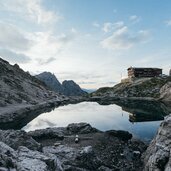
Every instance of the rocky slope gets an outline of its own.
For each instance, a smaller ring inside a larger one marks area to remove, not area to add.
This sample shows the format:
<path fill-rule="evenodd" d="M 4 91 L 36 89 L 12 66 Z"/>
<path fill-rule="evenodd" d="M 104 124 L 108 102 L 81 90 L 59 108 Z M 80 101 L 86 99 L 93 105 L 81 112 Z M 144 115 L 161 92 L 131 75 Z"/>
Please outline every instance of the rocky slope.
<path fill-rule="evenodd" d="M 42 130 L 38 130 L 31 132 L 27 133 L 23 131 L 16 131 L 12 130 L 8 131 L 0 131 L 0 170 L 7 171 L 8 169 L 12 171 L 20 170 L 21 171 L 65 171 L 69 170 L 74 171 L 111 171 L 116 170 L 131 171 L 142 170 L 143 165 L 140 156 L 144 152 L 146 148 L 145 144 L 137 140 L 131 139 L 132 135 L 127 132 L 123 131 L 116 131 L 112 130 L 104 132 L 102 132 L 92 127 L 86 123 L 79 123 L 77 124 L 71 124 L 66 127 L 56 128 L 50 128 Z M 79 142 L 75 144 L 75 136 L 77 133 L 79 136 Z"/>
<path fill-rule="evenodd" d="M 70 96 L 83 96 L 88 94 L 80 88 L 80 86 L 73 81 L 71 80 L 66 80 L 62 82 L 62 85 L 64 90 L 64 94 Z"/>
<path fill-rule="evenodd" d="M 165 119 L 161 124 L 157 134 L 156 136 L 151 143 L 144 155 L 144 160 L 145 166 L 144 171 L 170 171 L 171 169 L 171 115 L 170 115 L 165 118 Z"/>
<path fill-rule="evenodd" d="M 30 104 L 34 104 L 38 103 L 42 101 L 60 97 L 58 94 L 53 92 L 49 90 L 45 84 L 29 74 L 28 72 L 24 72 L 17 64 L 13 65 L 11 65 L 6 61 L 0 58 L 0 103 L 0 107 L 4 107 L 8 105 L 20 104 L 25 103 Z"/>
<path fill-rule="evenodd" d="M 128 98 L 141 99 L 145 99 L 150 100 L 155 99 L 160 100 L 158 99 L 169 101 L 167 100 L 171 100 L 170 93 L 171 95 L 171 77 L 165 77 L 167 78 L 160 77 L 156 77 L 154 78 L 146 78 L 138 79 L 131 83 L 120 83 L 116 85 L 113 87 L 106 87 L 98 89 L 96 92 L 92 93 L 92 96 L 95 97 L 103 97 L 122 98 Z"/>
<path fill-rule="evenodd" d="M 80 88 L 79 85 L 74 82 L 75 81 L 69 80 L 70 81 L 65 80 L 62 84 L 58 81 L 54 74 L 53 74 L 49 72 L 44 72 L 38 75 L 36 75 L 36 79 L 37 78 L 42 81 L 52 90 L 59 93 L 63 94 L 67 96 L 83 96 L 88 94 Z"/>
<path fill-rule="evenodd" d="M 64 96 L 54 92 L 50 90 L 49 89 L 45 84 L 36 78 L 32 76 L 27 72 L 24 72 L 17 64 L 13 65 L 11 65 L 6 61 L 0 58 L 0 127 L 4 125 L 2 124 L 7 124 L 7 126 L 10 126 L 10 124 L 22 124 L 23 119 L 30 117 L 32 120 L 34 114 L 36 117 L 36 112 L 40 113 L 41 112 L 47 108 L 51 108 L 62 103 L 70 100 Z"/>

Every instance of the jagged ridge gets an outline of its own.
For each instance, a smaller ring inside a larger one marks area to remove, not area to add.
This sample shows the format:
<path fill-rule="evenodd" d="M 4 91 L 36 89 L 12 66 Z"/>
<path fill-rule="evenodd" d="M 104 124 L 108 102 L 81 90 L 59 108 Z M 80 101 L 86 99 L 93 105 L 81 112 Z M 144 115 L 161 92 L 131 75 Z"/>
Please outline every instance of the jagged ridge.
<path fill-rule="evenodd" d="M 87 94 L 86 92 L 82 90 L 78 84 L 77 84 L 72 80 L 66 80 L 62 82 L 62 84 L 59 82 L 55 75 L 49 72 L 44 72 L 38 75 L 36 75 L 36 79 L 37 78 L 42 81 L 52 90 L 59 93 L 69 96 L 83 96 Z"/>

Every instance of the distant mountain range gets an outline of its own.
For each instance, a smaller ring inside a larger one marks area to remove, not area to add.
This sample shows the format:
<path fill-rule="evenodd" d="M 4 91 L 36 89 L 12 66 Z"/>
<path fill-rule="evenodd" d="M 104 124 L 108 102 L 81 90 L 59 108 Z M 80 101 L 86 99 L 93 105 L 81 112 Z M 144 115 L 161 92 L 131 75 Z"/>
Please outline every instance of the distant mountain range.
<path fill-rule="evenodd" d="M 82 88 L 82 90 L 88 93 L 92 93 L 96 91 L 98 89 L 88 89 Z"/>
<path fill-rule="evenodd" d="M 67 96 L 83 96 L 89 94 L 86 91 L 82 90 L 78 84 L 77 84 L 72 80 L 66 80 L 62 82 L 62 84 L 59 82 L 55 75 L 49 72 L 44 72 L 40 74 L 35 76 L 35 77 L 43 82 L 52 90 L 59 93 L 63 94 Z"/>

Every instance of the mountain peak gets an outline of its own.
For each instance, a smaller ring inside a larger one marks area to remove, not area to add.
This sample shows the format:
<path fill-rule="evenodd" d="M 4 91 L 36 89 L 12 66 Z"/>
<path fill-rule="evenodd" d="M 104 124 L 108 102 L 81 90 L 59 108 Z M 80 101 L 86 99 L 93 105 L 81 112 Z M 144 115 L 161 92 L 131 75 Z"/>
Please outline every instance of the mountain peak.
<path fill-rule="evenodd" d="M 77 84 L 72 80 L 66 80 L 62 82 L 62 84 L 59 82 L 55 75 L 49 72 L 46 72 L 46 71 L 38 75 L 36 75 L 36 78 L 40 79 L 42 81 L 51 89 L 56 92 L 61 93 L 68 96 L 79 96 L 86 95 L 87 93 L 81 89 L 79 85 Z"/>

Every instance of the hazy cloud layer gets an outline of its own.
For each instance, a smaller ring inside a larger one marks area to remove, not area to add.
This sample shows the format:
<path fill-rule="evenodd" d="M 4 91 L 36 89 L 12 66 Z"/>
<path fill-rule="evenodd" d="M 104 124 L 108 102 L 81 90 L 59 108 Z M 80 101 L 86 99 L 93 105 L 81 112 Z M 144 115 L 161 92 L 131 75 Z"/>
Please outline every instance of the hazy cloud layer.
<path fill-rule="evenodd" d="M 139 22 L 141 19 L 140 17 L 136 15 L 133 15 L 129 17 L 129 20 L 135 23 Z"/>
<path fill-rule="evenodd" d="M 100 26 L 101 25 L 97 22 L 93 22 L 92 26 L 93 25 L 95 27 L 99 28 Z"/>
<path fill-rule="evenodd" d="M 16 26 L 2 22 L 0 22 L 0 47 L 5 48 L 13 49 L 14 50 L 20 50 L 20 51 L 24 50 L 28 50 L 32 45 L 32 41 L 26 37 L 24 33 L 19 29 Z"/>
<path fill-rule="evenodd" d="M 50 57 L 46 59 L 37 59 L 38 64 L 42 65 L 46 65 L 56 60 L 56 58 L 52 57 Z"/>
<path fill-rule="evenodd" d="M 6 49 L 0 49 L 0 56 L 4 59 L 11 62 L 18 63 L 26 63 L 31 61 L 31 59 L 27 56 L 21 53 L 17 53 Z"/>
<path fill-rule="evenodd" d="M 165 21 L 165 22 L 167 26 L 171 26 L 171 20 L 169 20 Z"/>
<path fill-rule="evenodd" d="M 1 0 L 0 5 L 0 9 L 6 11 L 8 11 L 12 12 L 19 17 L 26 19 L 30 21 L 36 22 L 38 24 L 48 24 L 57 21 L 62 17 L 58 15 L 55 12 L 51 11 L 49 11 L 42 6 L 42 0 L 14 0 L 16 1 L 10 0 Z"/>
<path fill-rule="evenodd" d="M 106 38 L 102 41 L 101 40 L 101 44 L 103 48 L 115 50 L 128 49 L 132 47 L 138 43 L 143 43 L 148 41 L 149 39 L 149 31 L 145 30 L 141 30 L 135 33 L 131 33 L 126 26 L 123 27 L 113 32 L 113 34 Z"/>
<path fill-rule="evenodd" d="M 35 59 L 41 61 L 40 65 L 41 64 L 46 63 L 46 65 L 48 61 L 48 63 L 53 59 L 54 61 L 54 58 L 70 44 L 76 37 L 77 36 L 75 32 L 71 31 L 66 34 L 62 34 L 57 36 L 53 34 L 54 33 L 50 31 L 48 32 L 36 32 L 31 34 L 31 37 L 34 42 L 34 44 L 28 53 L 31 56 Z"/>

